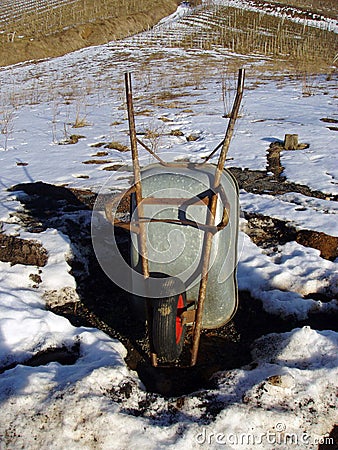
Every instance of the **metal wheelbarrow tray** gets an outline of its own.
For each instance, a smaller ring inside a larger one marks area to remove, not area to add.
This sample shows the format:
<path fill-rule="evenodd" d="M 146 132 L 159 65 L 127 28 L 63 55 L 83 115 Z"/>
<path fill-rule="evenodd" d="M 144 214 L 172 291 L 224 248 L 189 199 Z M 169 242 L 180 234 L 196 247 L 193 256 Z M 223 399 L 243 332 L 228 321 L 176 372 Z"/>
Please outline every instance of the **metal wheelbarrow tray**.
<path fill-rule="evenodd" d="M 149 272 L 179 278 L 185 286 L 187 304 L 197 304 L 199 285 L 201 279 L 201 264 L 203 260 L 203 246 L 207 220 L 208 207 L 207 203 L 210 199 L 215 166 L 207 164 L 202 166 L 186 165 L 179 164 L 166 167 L 154 163 L 141 171 L 143 202 L 143 212 L 145 220 L 150 220 L 146 224 L 146 241 Z M 222 326 L 232 318 L 237 306 L 237 297 L 236 274 L 238 221 L 239 213 L 237 184 L 230 172 L 223 170 L 222 179 L 215 218 L 216 226 L 212 231 L 213 235 L 208 275 L 208 282 L 202 322 L 202 328 L 214 329 Z M 132 267 L 137 270 L 141 270 L 140 257 L 141 252 L 137 234 L 132 234 Z M 137 221 L 135 196 L 132 195 L 132 223 Z M 137 298 L 132 304 L 142 317 L 142 306 Z M 223 226 L 226 219 L 227 224 Z"/>
<path fill-rule="evenodd" d="M 244 70 L 240 69 L 238 77 L 237 92 L 224 139 L 203 163 L 169 163 L 162 160 L 137 138 L 134 119 L 130 74 L 126 74 L 126 86 L 129 126 L 134 174 L 134 187 L 127 192 L 131 195 L 131 209 L 130 224 L 121 223 L 106 212 L 107 216 L 114 226 L 127 227 L 131 232 L 131 261 L 133 293 L 131 304 L 136 315 L 147 323 L 151 360 L 155 367 L 160 362 L 171 363 L 178 359 L 184 344 L 186 325 L 191 323 L 193 328 L 190 366 L 196 365 L 201 329 L 215 329 L 230 321 L 236 311 L 238 302 L 236 276 L 238 225 L 239 218 L 238 187 L 235 179 L 224 167 L 225 161 L 242 97 L 244 81 Z M 139 164 L 137 143 L 147 149 L 159 162 L 141 169 Z M 221 148 L 217 165 L 208 164 L 209 159 Z"/>

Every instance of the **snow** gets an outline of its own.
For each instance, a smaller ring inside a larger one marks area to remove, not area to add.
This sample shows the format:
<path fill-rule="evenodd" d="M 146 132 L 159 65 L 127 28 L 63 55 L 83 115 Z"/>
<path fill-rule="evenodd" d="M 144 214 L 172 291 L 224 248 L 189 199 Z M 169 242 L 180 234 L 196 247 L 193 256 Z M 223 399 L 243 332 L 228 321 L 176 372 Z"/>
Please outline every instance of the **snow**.
<path fill-rule="evenodd" d="M 3 374 L 2 416 L 13 428 L 8 429 L 5 439 L 12 439 L 16 447 L 35 448 L 61 448 L 66 442 L 74 448 L 125 448 L 136 445 L 142 448 L 175 448 L 178 444 L 182 448 L 200 448 L 201 444 L 212 444 L 211 448 L 218 448 L 217 442 L 221 442 L 224 448 L 248 448 L 246 443 L 255 441 L 259 448 L 272 448 L 277 443 L 289 444 L 291 437 L 301 449 L 310 448 L 324 436 L 332 421 L 332 411 L 335 401 L 335 385 L 337 377 L 337 334 L 329 331 L 319 332 L 305 327 L 287 333 L 264 336 L 255 343 L 254 360 L 258 367 L 246 367 L 216 375 L 218 388 L 186 397 L 184 405 L 178 409 L 173 408 L 174 401 L 154 396 L 148 400 L 149 405 L 146 416 L 140 418 L 134 413 L 147 397 L 136 377 L 126 369 L 122 360 L 122 349 L 98 332 L 78 329 L 78 337 L 81 341 L 82 355 L 74 366 L 68 367 L 54 363 L 38 368 L 30 368 L 19 365 Z M 222 405 L 222 411 L 209 424 L 203 417 L 206 395 Z M 118 402 L 114 401 L 116 393 L 128 384 L 130 388 L 129 397 Z M 316 409 L 314 424 L 307 420 L 308 410 Z"/>
<path fill-rule="evenodd" d="M 172 14 L 167 17 L 166 17 L 159 21 L 155 28 L 160 27 L 164 25 L 169 25 L 175 23 L 177 20 L 186 15 L 192 10 L 188 2 L 182 2 L 177 8 L 177 10 Z"/>
<path fill-rule="evenodd" d="M 163 138 L 149 142 L 163 159 L 172 160 L 188 157 L 194 162 L 210 152 L 222 139 L 226 122 L 222 117 L 228 106 L 222 95 L 221 86 L 226 56 L 217 51 L 203 52 L 175 49 L 138 46 L 128 40 L 85 49 L 63 57 L 35 63 L 20 64 L 0 70 L 2 123 L 6 104 L 10 126 L 1 137 L 0 220 L 6 233 L 39 241 L 49 252 L 48 264 L 42 268 L 1 263 L 0 322 L 0 366 L 7 369 L 1 373 L 0 448 L 58 449 L 67 446 L 75 449 L 176 448 L 188 449 L 205 447 L 233 449 L 260 448 L 289 448 L 295 441 L 300 449 L 315 449 L 337 422 L 338 333 L 330 330 L 320 331 L 306 326 L 287 332 L 263 336 L 252 343 L 252 361 L 250 365 L 214 374 L 216 388 L 196 392 L 184 397 L 183 402 L 147 392 L 137 376 L 125 363 L 126 351 L 122 344 L 96 329 L 72 326 L 68 320 L 46 310 L 46 294 L 55 293 L 54 300 L 68 295 L 77 302 L 76 283 L 67 261 L 73 256 L 68 236 L 53 228 L 37 234 L 25 231 L 15 213 L 21 209 L 15 194 L 6 190 L 15 184 L 36 181 L 85 189 L 115 191 L 129 186 L 131 154 L 91 146 L 100 142 L 128 143 L 128 130 L 122 81 L 124 71 L 133 70 L 136 119 L 138 130 L 162 130 Z M 287 181 L 306 185 L 327 195 L 326 201 L 294 193 L 275 196 L 240 192 L 242 210 L 285 220 L 300 229 L 320 231 L 338 237 L 337 204 L 331 197 L 338 194 L 338 161 L 336 133 L 321 118 L 337 118 L 336 77 L 314 76 L 304 92 L 304 78 L 270 73 L 257 77 L 255 67 L 260 63 L 242 58 L 248 74 L 241 113 L 226 165 L 245 169 L 265 170 L 268 145 L 275 140 L 283 140 L 285 133 L 298 133 L 300 142 L 309 143 L 308 149 L 282 152 L 281 159 Z M 261 301 L 265 312 L 294 320 L 305 320 L 312 312 L 337 312 L 338 261 L 321 259 L 319 251 L 291 241 L 269 252 L 256 246 L 245 233 L 244 218 L 240 230 L 238 276 L 239 287 Z M 55 362 L 35 367 L 21 365 L 29 358 L 52 347 L 70 349 L 79 344 L 79 358 L 70 366 Z M 107 152 L 105 165 L 83 164 L 103 149 Z M 71 134 L 84 135 L 76 145 L 61 145 Z M 188 7 L 182 6 L 164 24 L 188 13 Z M 83 128 L 72 128 L 78 114 L 89 124 Z M 118 172 L 105 172 L 104 168 L 117 163 L 125 164 Z M 317 293 L 328 295 L 332 300 L 324 303 L 310 296 Z M 42 282 L 37 289 L 30 275 L 41 275 Z M 141 164 L 149 164 L 149 156 L 140 149 Z M 182 130 L 183 136 L 171 136 L 170 131 Z M 193 134 L 199 138 L 188 142 L 186 137 Z M 234 89 L 231 85 L 225 95 L 231 97 Z M 216 405 L 219 411 L 213 415 L 211 405 Z M 165 92 L 173 94 L 166 99 Z"/>
<path fill-rule="evenodd" d="M 258 195 L 242 191 L 240 195 L 242 209 L 248 212 L 255 213 L 262 213 L 267 216 L 283 220 L 288 220 L 299 229 L 309 229 L 325 233 L 334 236 L 338 236 L 338 223 L 337 206 L 332 202 L 325 200 L 312 200 L 300 194 L 291 193 L 278 196 L 264 195 Z"/>
<path fill-rule="evenodd" d="M 323 303 L 309 299 L 304 300 L 303 296 L 320 292 L 330 292 L 336 296 L 338 292 L 338 269 L 337 262 L 324 261 L 320 258 L 318 250 L 303 247 L 295 242 L 291 242 L 279 247 L 275 255 L 270 256 L 261 251 L 257 251 L 257 247 L 252 243 L 247 235 L 242 234 L 239 240 L 243 239 L 240 248 L 240 262 L 238 266 L 238 280 L 240 289 L 249 290 L 253 296 L 262 300 L 264 308 L 267 312 L 285 317 L 295 317 L 300 320 L 305 319 L 309 313 L 318 310 L 332 311 L 337 309 L 338 305 L 336 298 L 330 302 Z"/>
<path fill-rule="evenodd" d="M 213 0 L 213 4 L 218 4 L 235 7 L 272 15 L 279 17 L 283 17 L 295 22 L 302 23 L 308 26 L 315 27 L 338 33 L 338 21 L 335 19 L 326 17 L 322 15 L 314 13 L 309 13 L 308 11 L 287 5 L 280 4 L 277 6 L 268 4 L 264 2 L 259 2 L 248 0 Z"/>

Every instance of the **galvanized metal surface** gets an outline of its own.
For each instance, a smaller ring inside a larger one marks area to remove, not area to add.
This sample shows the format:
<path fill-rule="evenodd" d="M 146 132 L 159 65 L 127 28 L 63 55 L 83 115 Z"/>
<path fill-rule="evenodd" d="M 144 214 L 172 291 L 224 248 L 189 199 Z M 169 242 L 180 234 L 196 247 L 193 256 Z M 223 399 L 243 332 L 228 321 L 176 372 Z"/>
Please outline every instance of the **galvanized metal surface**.
<path fill-rule="evenodd" d="M 212 187 L 215 169 L 214 165 L 165 167 L 159 164 L 154 164 L 142 170 L 141 175 L 143 194 L 143 198 L 173 198 L 185 200 L 188 194 L 193 201 L 187 206 L 179 201 L 158 203 L 153 200 L 142 205 L 144 218 L 169 219 L 169 222 L 145 222 L 148 256 L 149 272 L 159 272 L 179 278 L 184 282 L 187 293 L 187 300 L 197 302 L 201 272 L 205 231 L 201 229 L 183 225 L 179 223 L 170 223 L 171 219 L 187 219 L 206 224 L 208 209 L 206 203 L 197 201 Z M 223 171 L 221 178 L 221 185 L 227 197 L 227 201 L 230 206 L 228 225 L 213 236 L 209 268 L 209 281 L 206 293 L 206 301 L 202 324 L 206 328 L 216 328 L 227 322 L 232 316 L 237 306 L 236 265 L 237 257 L 237 237 L 239 210 L 238 201 L 238 190 L 236 182 L 229 172 Z M 132 266 L 136 268 L 140 267 L 140 250 L 137 237 L 132 235 Z M 219 199 L 215 217 L 216 224 L 221 221 L 224 207 L 229 207 L 218 195 Z M 138 214 L 133 214 L 131 223 L 137 222 L 140 218 Z M 132 205 L 132 211 L 137 213 L 136 208 L 136 200 L 133 196 Z"/>

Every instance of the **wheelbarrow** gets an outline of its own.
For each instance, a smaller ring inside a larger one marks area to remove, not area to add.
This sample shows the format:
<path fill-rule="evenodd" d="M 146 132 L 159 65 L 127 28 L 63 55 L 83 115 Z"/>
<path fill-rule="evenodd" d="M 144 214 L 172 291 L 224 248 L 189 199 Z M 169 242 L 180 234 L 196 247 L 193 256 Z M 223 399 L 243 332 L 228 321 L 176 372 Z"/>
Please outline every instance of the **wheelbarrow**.
<path fill-rule="evenodd" d="M 236 181 L 229 171 L 225 170 L 224 166 L 243 94 L 244 70 L 240 69 L 238 75 L 237 91 L 224 139 L 202 163 L 165 162 L 137 137 L 135 125 L 130 72 L 125 75 L 130 139 L 134 174 L 134 186 L 115 200 L 115 204 L 122 198 L 130 195 L 130 219 L 127 223 L 116 218 L 109 202 L 105 206 L 106 216 L 114 226 L 128 229 L 131 233 L 130 259 L 132 292 L 131 307 L 137 317 L 146 322 L 152 366 L 175 364 L 179 359 L 186 340 L 187 326 L 192 326 L 192 334 L 190 367 L 196 364 L 202 328 L 215 329 L 229 322 L 237 310 L 238 300 L 236 276 L 238 227 L 239 216 L 238 189 Z M 138 154 L 138 144 L 145 148 L 158 161 L 141 169 Z M 217 166 L 208 162 L 220 150 Z"/>

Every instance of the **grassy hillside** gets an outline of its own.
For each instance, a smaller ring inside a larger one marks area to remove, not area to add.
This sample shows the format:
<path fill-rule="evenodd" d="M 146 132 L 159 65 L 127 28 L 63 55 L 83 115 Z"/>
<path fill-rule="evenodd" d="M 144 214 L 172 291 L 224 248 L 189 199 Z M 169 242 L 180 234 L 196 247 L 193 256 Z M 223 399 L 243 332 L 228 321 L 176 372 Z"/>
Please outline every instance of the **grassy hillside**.
<path fill-rule="evenodd" d="M 3 3 L 0 7 L 0 24 L 2 31 L 0 35 L 0 65 L 3 66 L 27 60 L 58 56 L 88 46 L 102 44 L 114 39 L 118 39 L 144 30 L 152 26 L 162 18 L 176 10 L 177 0 L 94 0 L 77 0 L 69 3 L 60 3 L 58 7 L 41 7 L 41 9 L 22 9 L 18 8 L 13 20 L 13 14 L 6 18 L 10 5 Z"/>
<path fill-rule="evenodd" d="M 218 47 L 240 54 L 266 57 L 284 61 L 299 67 L 311 66 L 311 70 L 317 70 L 332 65 L 338 50 L 338 34 L 333 31 L 329 31 L 329 26 L 319 20 L 314 13 L 280 8 L 278 12 L 275 4 L 264 2 L 264 9 L 256 11 L 218 4 L 207 4 L 200 8 L 193 14 L 180 19 L 180 32 L 175 34 L 171 33 L 171 45 L 190 47 L 195 47 L 207 50 Z M 153 31 L 153 39 L 158 40 L 161 32 Z M 317 20 L 317 26 L 311 26 L 311 19 L 313 23 Z M 265 10 L 272 13 L 268 14 L 261 13 Z M 274 15 L 274 11 L 279 13 Z"/>
<path fill-rule="evenodd" d="M 260 55 L 287 60 L 297 66 L 312 65 L 312 70 L 330 66 L 335 59 L 338 46 L 338 34 L 307 25 L 307 20 L 320 20 L 323 16 L 335 19 L 338 14 L 338 0 L 250 0 L 250 5 L 255 5 L 272 14 L 265 14 L 222 5 L 212 0 L 205 2 L 190 15 L 180 20 L 180 30 L 156 30 L 148 34 L 144 44 L 161 42 L 165 45 L 180 46 L 207 49 L 219 46 L 237 53 Z M 8 0 L 0 4 L 0 66 L 2 66 L 27 60 L 58 56 L 85 47 L 101 44 L 135 34 L 151 27 L 163 17 L 173 12 L 181 0 L 78 0 L 20 0 L 16 2 Z M 194 6 L 202 3 L 201 0 L 190 1 Z M 274 17 L 276 11 L 280 12 Z"/>

